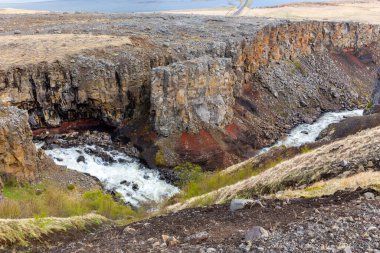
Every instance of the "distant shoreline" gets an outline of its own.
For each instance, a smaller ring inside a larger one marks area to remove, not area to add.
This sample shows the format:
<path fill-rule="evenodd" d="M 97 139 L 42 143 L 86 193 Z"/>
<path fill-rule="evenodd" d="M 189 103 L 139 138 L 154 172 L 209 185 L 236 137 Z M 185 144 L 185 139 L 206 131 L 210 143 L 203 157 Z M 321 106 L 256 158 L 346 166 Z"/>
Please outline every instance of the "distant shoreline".
<path fill-rule="evenodd" d="M 380 1 L 374 0 L 363 0 L 359 1 L 351 0 L 331 0 L 333 1 L 319 2 L 305 2 L 284 4 L 274 7 L 255 8 L 251 9 L 246 8 L 239 16 L 252 17 L 261 17 L 279 19 L 284 19 L 296 21 L 308 20 L 331 21 L 349 21 L 376 24 L 380 24 Z M 161 13 L 180 14 L 205 15 L 211 15 L 230 16 L 237 8 L 215 8 L 205 9 L 181 10 L 161 12 Z"/>

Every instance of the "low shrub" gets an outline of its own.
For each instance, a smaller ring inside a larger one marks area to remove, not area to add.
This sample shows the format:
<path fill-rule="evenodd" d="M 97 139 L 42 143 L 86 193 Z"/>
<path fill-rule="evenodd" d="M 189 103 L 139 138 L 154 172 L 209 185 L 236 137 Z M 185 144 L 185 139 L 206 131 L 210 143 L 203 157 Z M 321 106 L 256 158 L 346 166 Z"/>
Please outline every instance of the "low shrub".
<path fill-rule="evenodd" d="M 182 201 L 211 192 L 217 190 L 226 186 L 232 185 L 238 182 L 257 175 L 266 170 L 274 166 L 282 161 L 282 159 L 278 159 L 276 160 L 265 164 L 260 167 L 256 168 L 251 165 L 252 164 L 247 164 L 238 170 L 234 171 L 230 173 L 226 173 L 222 171 L 218 171 L 213 173 L 203 173 L 197 174 L 194 172 L 190 172 L 191 175 L 195 174 L 196 176 L 190 180 L 185 184 L 181 186 L 182 191 L 180 195 L 181 202 Z M 194 170 L 197 172 L 200 170 L 198 168 Z M 208 203 L 209 201 L 205 201 Z M 178 198 L 178 196 L 175 197 Z"/>
<path fill-rule="evenodd" d="M 178 187 L 182 188 L 191 182 L 197 181 L 201 179 L 204 175 L 201 166 L 188 162 L 181 165 L 175 167 L 174 170 L 179 180 L 176 183 Z"/>

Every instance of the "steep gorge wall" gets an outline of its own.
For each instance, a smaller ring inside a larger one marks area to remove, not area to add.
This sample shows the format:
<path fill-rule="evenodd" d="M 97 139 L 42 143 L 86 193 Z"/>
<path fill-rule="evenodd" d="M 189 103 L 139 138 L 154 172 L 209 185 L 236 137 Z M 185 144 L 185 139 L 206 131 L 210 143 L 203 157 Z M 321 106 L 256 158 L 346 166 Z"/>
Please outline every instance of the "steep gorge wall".
<path fill-rule="evenodd" d="M 145 160 L 153 167 L 158 153 L 161 161 L 160 165 L 171 166 L 187 161 L 198 163 L 207 168 L 223 167 L 250 156 L 259 148 L 271 143 L 296 124 L 310 121 L 323 111 L 362 106 L 366 104 L 371 90 L 376 66 L 380 66 L 379 27 L 367 24 L 319 22 L 283 22 L 256 28 L 254 21 L 240 24 L 238 19 L 202 20 L 202 22 L 216 24 L 209 34 L 212 38 L 203 43 L 197 27 L 182 38 L 177 36 L 183 29 L 174 18 L 168 18 L 171 23 L 161 27 L 169 27 L 171 32 L 163 32 L 162 38 L 135 37 L 133 45 L 89 50 L 54 61 L 11 67 L 0 71 L 0 104 L 5 105 L 14 105 L 29 111 L 29 121 L 33 128 L 56 127 L 67 121 L 92 118 L 99 119 L 110 125 L 119 127 L 117 134 L 124 140 L 133 142 L 143 154 Z M 218 35 L 220 29 L 229 29 L 236 26 L 230 33 Z M 168 44 L 165 37 L 169 35 L 178 40 Z"/>
<path fill-rule="evenodd" d="M 151 105 L 155 118 L 155 130 L 166 136 L 176 132 L 185 131 L 197 132 L 206 125 L 214 127 L 226 126 L 233 121 L 233 107 L 236 103 L 235 98 L 240 96 L 243 85 L 251 80 L 253 75 L 269 64 L 293 60 L 313 54 L 326 54 L 330 51 L 340 52 L 345 49 L 358 50 L 380 40 L 380 31 L 378 26 L 343 23 L 311 22 L 309 23 L 292 23 L 266 27 L 253 36 L 253 40 L 244 40 L 239 47 L 231 48 L 229 52 L 225 51 L 230 58 L 203 57 L 162 67 L 158 67 L 153 70 Z M 346 89 L 356 89 L 355 85 L 347 85 Z M 289 84 L 289 93 L 293 87 Z M 276 87 L 276 82 L 270 85 Z"/>

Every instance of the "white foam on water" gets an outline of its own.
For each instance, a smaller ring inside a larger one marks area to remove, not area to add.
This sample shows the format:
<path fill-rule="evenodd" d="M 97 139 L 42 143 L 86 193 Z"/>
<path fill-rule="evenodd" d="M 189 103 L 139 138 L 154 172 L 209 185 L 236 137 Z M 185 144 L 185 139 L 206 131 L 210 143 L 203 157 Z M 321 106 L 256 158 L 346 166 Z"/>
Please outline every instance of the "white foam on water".
<path fill-rule="evenodd" d="M 363 110 L 354 110 L 352 111 L 330 112 L 324 114 L 313 123 L 311 124 L 302 124 L 292 129 L 290 133 L 283 139 L 278 141 L 277 143 L 270 147 L 262 149 L 259 154 L 265 153 L 269 150 L 274 147 L 282 146 L 291 147 L 298 147 L 305 144 L 315 142 L 318 137 L 323 130 L 327 128 L 330 124 L 337 123 L 348 117 L 361 116 L 363 115 Z"/>
<path fill-rule="evenodd" d="M 134 159 L 118 151 L 106 151 L 100 147 L 87 145 L 67 148 L 54 148 L 50 150 L 45 150 L 46 154 L 53 158 L 58 165 L 66 166 L 70 169 L 89 174 L 99 179 L 107 190 L 113 190 L 122 195 L 124 200 L 137 207 L 140 203 L 150 201 L 159 202 L 166 198 L 170 197 L 179 192 L 178 188 L 160 179 L 158 171 L 149 169 L 144 166 Z M 90 150 L 100 149 L 112 157 L 116 162 L 110 164 L 106 162 L 101 158 L 89 152 L 85 153 L 85 149 Z M 85 157 L 85 162 L 77 161 L 80 156 Z M 135 183 L 135 189 L 132 188 Z"/>

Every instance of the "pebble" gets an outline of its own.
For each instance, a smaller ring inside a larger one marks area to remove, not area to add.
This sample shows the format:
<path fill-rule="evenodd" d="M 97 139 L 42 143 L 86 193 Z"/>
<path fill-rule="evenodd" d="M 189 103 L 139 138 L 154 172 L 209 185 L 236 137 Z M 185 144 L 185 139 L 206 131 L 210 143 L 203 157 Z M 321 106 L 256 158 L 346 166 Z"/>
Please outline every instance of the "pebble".
<path fill-rule="evenodd" d="M 189 236 L 184 239 L 185 242 L 189 242 L 194 244 L 199 243 L 208 239 L 210 234 L 205 231 L 204 231 L 196 234 L 194 234 Z"/>
<path fill-rule="evenodd" d="M 179 244 L 179 241 L 173 236 L 171 236 L 163 234 L 162 237 L 162 238 L 164 242 L 167 246 L 175 246 Z"/>

